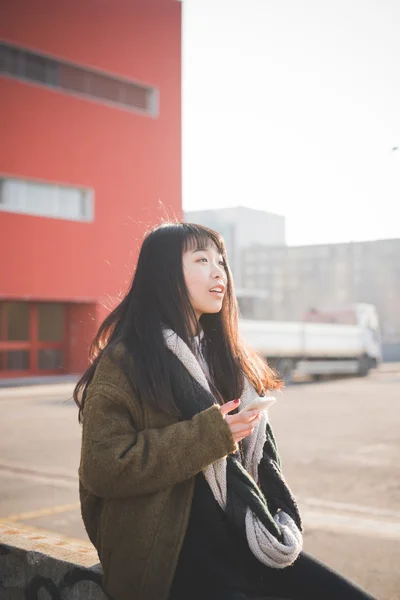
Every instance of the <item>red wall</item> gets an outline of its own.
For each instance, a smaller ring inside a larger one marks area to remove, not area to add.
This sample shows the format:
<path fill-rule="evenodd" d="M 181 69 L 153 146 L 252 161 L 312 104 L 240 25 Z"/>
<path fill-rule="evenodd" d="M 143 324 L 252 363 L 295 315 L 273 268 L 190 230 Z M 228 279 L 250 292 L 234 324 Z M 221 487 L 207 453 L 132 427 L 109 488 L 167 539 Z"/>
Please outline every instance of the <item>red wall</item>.
<path fill-rule="evenodd" d="M 180 59 L 180 3 L 173 0 L 119 0 L 99 2 L 95 0 L 13 0 L 3 12 L 0 28 L 0 37 L 23 46 L 154 85 L 160 89 L 160 115 L 155 119 L 10 79 L 0 78 L 1 113 L 0 171 L 7 174 L 94 187 L 95 193 L 95 222 L 90 224 L 4 213 L 0 213 L 0 255 L 11 259 L 0 263 L 0 294 L 71 299 L 115 295 L 129 275 L 145 225 L 157 219 L 159 200 L 180 216 L 181 210 Z"/>
<path fill-rule="evenodd" d="M 0 172 L 4 174 L 91 187 L 95 190 L 95 219 L 93 223 L 81 223 L 0 212 L 0 297 L 26 298 L 102 302 L 108 296 L 115 297 L 131 277 L 138 250 L 145 228 L 166 214 L 181 216 L 181 4 L 174 0 L 36 0 L 13 0 L 2 13 L 0 38 L 20 46 L 155 86 L 160 92 L 160 115 L 154 119 L 27 83 L 0 77 L 0 96 L 2 100 L 0 115 Z M 105 312 L 100 306 L 96 313 L 103 316 Z"/>

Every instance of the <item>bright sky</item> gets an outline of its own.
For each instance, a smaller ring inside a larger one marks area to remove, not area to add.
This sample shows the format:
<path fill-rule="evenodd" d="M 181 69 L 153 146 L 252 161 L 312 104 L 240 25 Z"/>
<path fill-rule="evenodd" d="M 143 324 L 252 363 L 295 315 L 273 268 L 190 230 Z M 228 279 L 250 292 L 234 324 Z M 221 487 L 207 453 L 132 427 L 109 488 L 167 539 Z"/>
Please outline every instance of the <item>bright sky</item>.
<path fill-rule="evenodd" d="M 183 111 L 183 201 L 185 210 L 243 205 L 287 216 L 287 240 L 289 245 L 400 237 L 400 2 L 395 0 L 220 0 L 184 0 Z"/>

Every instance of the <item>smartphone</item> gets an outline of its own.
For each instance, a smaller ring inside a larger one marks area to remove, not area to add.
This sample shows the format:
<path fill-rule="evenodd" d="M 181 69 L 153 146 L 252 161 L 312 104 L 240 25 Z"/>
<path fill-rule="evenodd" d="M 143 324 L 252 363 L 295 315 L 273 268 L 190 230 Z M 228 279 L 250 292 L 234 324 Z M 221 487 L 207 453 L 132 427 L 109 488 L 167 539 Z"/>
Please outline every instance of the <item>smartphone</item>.
<path fill-rule="evenodd" d="M 260 411 L 267 410 L 273 403 L 277 402 L 275 397 L 260 397 L 252 402 L 241 410 L 240 412 L 255 410 L 262 410 Z"/>

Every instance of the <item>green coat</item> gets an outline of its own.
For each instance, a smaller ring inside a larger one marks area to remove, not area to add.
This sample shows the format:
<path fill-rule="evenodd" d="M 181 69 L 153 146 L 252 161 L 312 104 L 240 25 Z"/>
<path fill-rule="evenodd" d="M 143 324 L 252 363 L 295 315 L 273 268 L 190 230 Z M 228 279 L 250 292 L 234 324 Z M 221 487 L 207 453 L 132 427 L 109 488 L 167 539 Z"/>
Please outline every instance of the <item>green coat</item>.
<path fill-rule="evenodd" d="M 139 403 L 122 371 L 108 358 L 102 357 L 89 388 L 84 407 L 81 458 L 79 473 L 82 517 L 89 537 L 96 548 L 103 567 L 105 588 L 114 600 L 167 600 L 188 523 L 194 487 L 194 476 L 207 466 L 237 449 L 230 430 L 217 405 L 195 415 L 193 419 L 179 422 L 176 418 Z"/>

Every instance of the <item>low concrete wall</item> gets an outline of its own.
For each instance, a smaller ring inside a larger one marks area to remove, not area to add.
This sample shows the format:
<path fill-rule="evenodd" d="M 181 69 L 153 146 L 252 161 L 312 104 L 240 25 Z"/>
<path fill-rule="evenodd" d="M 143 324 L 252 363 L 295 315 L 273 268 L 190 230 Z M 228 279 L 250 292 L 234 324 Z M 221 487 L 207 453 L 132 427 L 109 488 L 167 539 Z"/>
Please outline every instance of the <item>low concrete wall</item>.
<path fill-rule="evenodd" d="M 108 596 L 103 591 L 101 585 L 101 569 L 95 549 L 88 543 L 70 540 L 40 532 L 24 529 L 5 523 L 0 523 L 0 600 L 59 600 L 108 600 Z"/>

